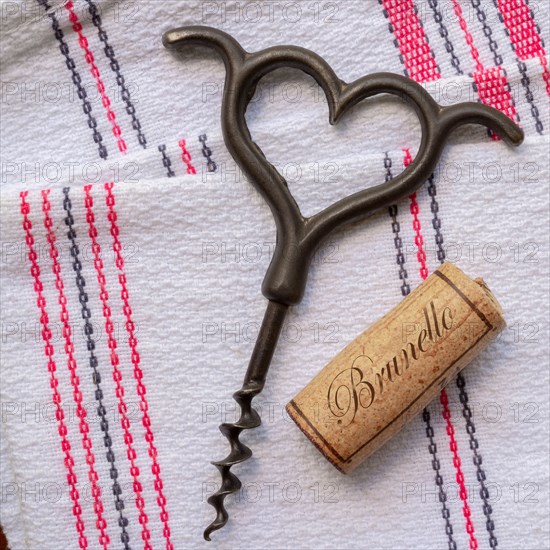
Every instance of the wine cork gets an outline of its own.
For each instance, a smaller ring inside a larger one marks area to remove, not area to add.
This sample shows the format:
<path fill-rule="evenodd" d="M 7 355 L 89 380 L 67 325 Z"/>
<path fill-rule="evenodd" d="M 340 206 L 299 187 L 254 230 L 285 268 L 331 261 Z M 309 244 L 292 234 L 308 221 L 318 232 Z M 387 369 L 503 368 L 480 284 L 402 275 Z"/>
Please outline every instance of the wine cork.
<path fill-rule="evenodd" d="M 334 358 L 286 407 L 288 413 L 301 430 L 331 463 L 344 473 L 349 473 L 395 434 L 427 405 L 454 376 L 480 353 L 506 326 L 500 306 L 482 279 L 472 280 L 454 265 L 446 262 L 395 308 L 353 341 Z"/>

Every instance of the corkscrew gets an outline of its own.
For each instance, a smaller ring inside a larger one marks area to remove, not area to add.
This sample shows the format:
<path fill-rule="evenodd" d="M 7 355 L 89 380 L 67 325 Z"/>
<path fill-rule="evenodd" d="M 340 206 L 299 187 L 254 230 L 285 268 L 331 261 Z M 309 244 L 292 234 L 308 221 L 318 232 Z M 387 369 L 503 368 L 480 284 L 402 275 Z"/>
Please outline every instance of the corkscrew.
<path fill-rule="evenodd" d="M 365 76 L 351 83 L 341 81 L 324 59 L 308 49 L 291 46 L 272 47 L 256 53 L 246 52 L 237 41 L 225 32 L 204 26 L 188 26 L 169 31 L 162 37 L 165 47 L 176 49 L 192 44 L 213 47 L 221 56 L 227 69 L 222 105 L 221 122 L 225 144 L 232 156 L 269 205 L 276 223 L 277 241 L 273 257 L 262 285 L 262 292 L 268 300 L 267 308 L 242 386 L 233 396 L 242 411 L 237 422 L 221 424 L 220 430 L 229 442 L 231 452 L 222 460 L 213 463 L 221 473 L 221 488 L 207 500 L 215 508 L 217 516 L 204 532 L 205 539 L 210 541 L 210 534 L 227 524 L 228 516 L 224 503 L 226 497 L 240 489 L 242 483 L 231 470 L 233 466 L 250 458 L 253 452 L 239 439 L 242 431 L 261 426 L 260 415 L 252 408 L 252 401 L 263 389 L 271 360 L 289 307 L 300 302 L 305 290 L 309 267 L 315 250 L 327 235 L 344 224 L 360 220 L 418 190 L 434 171 L 450 133 L 459 126 L 470 123 L 482 124 L 498 134 L 510 144 L 517 146 L 523 141 L 523 131 L 503 113 L 482 104 L 469 102 L 442 108 L 419 84 L 402 76 L 389 73 L 378 73 Z M 383 93 L 395 95 L 413 107 L 419 119 L 422 131 L 420 147 L 415 159 L 399 176 L 383 184 L 368 188 L 342 199 L 309 218 L 303 216 L 285 181 L 251 137 L 245 117 L 246 110 L 260 80 L 269 73 L 281 67 L 297 68 L 312 76 L 325 92 L 328 102 L 330 124 L 334 125 L 355 105 L 367 98 Z"/>

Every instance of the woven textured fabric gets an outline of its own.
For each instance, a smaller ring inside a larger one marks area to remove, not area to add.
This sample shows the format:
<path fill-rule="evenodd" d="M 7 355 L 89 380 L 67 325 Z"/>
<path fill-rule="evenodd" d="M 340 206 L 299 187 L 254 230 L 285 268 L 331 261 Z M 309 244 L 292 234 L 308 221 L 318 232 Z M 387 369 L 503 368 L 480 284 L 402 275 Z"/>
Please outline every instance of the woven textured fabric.
<path fill-rule="evenodd" d="M 337 2 L 119 2 L 3 2 L 2 7 L 2 233 L 1 523 L 12 549 L 105 548 L 187 548 L 201 545 L 203 529 L 214 516 L 205 499 L 218 488 L 219 476 L 208 461 L 223 457 L 228 449 L 217 424 L 237 419 L 232 395 L 241 382 L 266 304 L 259 290 L 275 244 L 275 228 L 268 208 L 236 166 L 223 143 L 219 121 L 224 74 L 222 61 L 200 47 L 176 54 L 162 48 L 162 33 L 178 25 L 207 24 L 229 31 L 250 51 L 289 42 L 321 53 L 346 82 L 377 70 L 405 74 L 422 84 L 442 104 L 478 100 L 502 110 L 525 129 L 526 142 L 514 151 L 479 127 L 466 128 L 452 136 L 437 171 L 418 193 L 360 223 L 332 235 L 316 254 L 304 300 L 289 313 L 263 394 L 256 401 L 264 424 L 245 436 L 255 456 L 234 470 L 244 483 L 241 491 L 227 500 L 231 523 L 213 537 L 221 548 L 371 548 L 375 549 L 502 548 L 541 550 L 549 547 L 548 263 L 550 91 L 547 50 L 550 12 L 545 2 L 517 0 Z M 349 477 L 338 473 L 303 436 L 284 412 L 284 405 L 349 341 L 393 307 L 444 260 L 452 261 L 470 275 L 483 277 L 503 306 L 509 327 L 429 408 Z M 328 125 L 326 99 L 312 80 L 293 70 L 279 70 L 262 81 L 246 116 L 254 138 L 285 178 L 307 216 L 341 197 L 399 175 L 418 149 L 420 130 L 415 115 L 396 101 L 378 97 L 354 109 L 335 128 Z"/>

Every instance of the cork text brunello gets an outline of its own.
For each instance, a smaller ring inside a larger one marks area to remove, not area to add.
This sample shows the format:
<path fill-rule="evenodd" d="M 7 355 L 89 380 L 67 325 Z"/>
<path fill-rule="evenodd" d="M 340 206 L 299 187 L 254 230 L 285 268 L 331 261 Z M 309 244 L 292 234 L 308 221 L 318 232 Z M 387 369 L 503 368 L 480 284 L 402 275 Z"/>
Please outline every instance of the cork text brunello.
<path fill-rule="evenodd" d="M 374 362 L 369 356 L 364 354 L 356 357 L 351 366 L 339 372 L 329 385 L 327 396 L 329 409 L 333 416 L 338 418 L 338 424 L 343 424 L 343 420 L 347 421 L 347 425 L 351 424 L 360 410 L 369 408 L 384 392 L 393 382 L 418 361 L 422 359 L 423 355 L 430 352 L 430 348 L 444 336 L 452 330 L 454 313 L 448 306 L 442 308 L 438 311 L 434 299 L 423 310 L 425 321 L 425 327 L 420 330 L 413 341 L 409 341 L 391 358 L 381 366 L 376 366 Z"/>

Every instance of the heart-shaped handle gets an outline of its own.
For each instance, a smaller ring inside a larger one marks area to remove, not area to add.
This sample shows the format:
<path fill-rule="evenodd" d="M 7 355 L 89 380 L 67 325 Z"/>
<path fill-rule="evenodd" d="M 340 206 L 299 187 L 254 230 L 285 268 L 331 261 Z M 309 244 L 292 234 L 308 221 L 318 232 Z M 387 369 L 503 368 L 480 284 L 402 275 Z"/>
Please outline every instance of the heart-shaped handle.
<path fill-rule="evenodd" d="M 348 84 L 339 79 L 325 60 L 310 50 L 292 46 L 280 46 L 266 49 L 256 53 L 248 53 L 229 35 L 217 29 L 200 26 L 188 26 L 167 32 L 162 39 L 165 47 L 176 48 L 191 43 L 213 47 L 222 55 L 226 68 L 226 78 L 222 107 L 222 126 L 225 143 L 230 153 L 270 206 L 277 226 L 277 245 L 262 287 L 263 294 L 271 300 L 290 305 L 300 302 L 306 286 L 308 269 L 315 250 L 319 244 L 330 232 L 344 224 L 358 220 L 413 193 L 428 179 L 435 169 L 449 135 L 458 126 L 475 122 L 488 127 L 512 145 L 519 145 L 523 140 L 523 131 L 503 113 L 483 104 L 469 102 L 441 108 L 419 84 L 405 77 L 390 73 L 378 73 L 366 76 Z M 420 121 L 422 133 L 420 148 L 414 161 L 397 177 L 385 183 L 358 192 L 338 201 L 324 210 L 309 218 L 303 216 L 284 179 L 266 157 L 252 138 L 244 116 L 260 79 L 272 71 L 282 67 L 297 68 L 312 76 L 324 90 L 328 101 L 330 124 L 335 124 L 352 106 L 369 97 L 382 93 L 394 94 L 413 107 Z"/>

